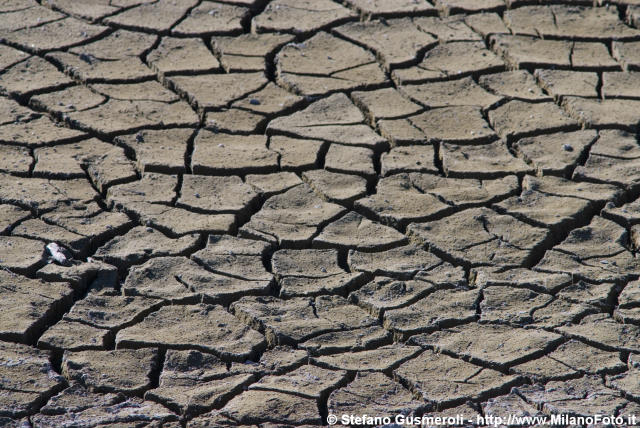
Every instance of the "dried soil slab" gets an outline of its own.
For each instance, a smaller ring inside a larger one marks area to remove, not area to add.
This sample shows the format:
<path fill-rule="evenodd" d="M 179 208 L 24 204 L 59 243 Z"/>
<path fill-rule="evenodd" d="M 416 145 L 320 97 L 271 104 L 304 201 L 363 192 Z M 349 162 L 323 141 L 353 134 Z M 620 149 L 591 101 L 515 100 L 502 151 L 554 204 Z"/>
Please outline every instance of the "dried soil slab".
<path fill-rule="evenodd" d="M 206 110 L 219 109 L 227 107 L 233 102 L 244 97 L 249 94 L 258 90 L 264 86 L 267 82 L 263 72 L 257 72 L 255 73 L 245 73 L 211 74 L 187 76 L 174 76 L 167 78 L 172 88 L 182 96 L 188 99 L 193 106 L 200 110 Z"/>
<path fill-rule="evenodd" d="M 324 32 L 320 32 L 302 44 L 288 44 L 276 55 L 276 77 L 280 85 L 293 92 L 309 96 L 326 94 L 332 92 L 353 89 L 360 89 L 383 84 L 387 79 L 372 53 L 357 45 L 346 41 Z"/>
<path fill-rule="evenodd" d="M 13 4 L 11 2 L 2 5 L 3 18 L 3 22 L 0 28 L 3 32 L 8 32 L 24 28 L 35 26 L 39 24 L 55 21 L 64 18 L 64 15 L 45 7 L 31 3 L 27 4 Z"/>
<path fill-rule="evenodd" d="M 33 162 L 28 149 L 17 146 L 2 146 L 0 148 L 0 172 L 5 173 L 9 173 L 21 175 L 27 175 Z"/>
<path fill-rule="evenodd" d="M 392 77 L 397 84 L 402 85 L 409 83 L 416 83 L 450 79 L 475 74 L 503 71 L 504 67 L 503 61 L 491 51 L 487 50 L 483 42 L 452 42 L 439 45 L 428 51 L 420 63 L 410 68 L 393 70 Z"/>
<path fill-rule="evenodd" d="M 532 74 L 524 70 L 505 71 L 507 72 L 484 75 L 479 77 L 478 81 L 481 86 L 493 93 L 512 99 L 517 99 L 525 101 L 549 101 L 552 99 L 541 90 Z"/>
<path fill-rule="evenodd" d="M 140 226 L 132 229 L 123 236 L 119 236 L 111 240 L 97 250 L 93 258 L 115 265 L 122 269 L 133 264 L 138 264 L 151 257 L 172 256 L 184 254 L 195 246 L 198 238 L 196 235 L 189 235 L 176 239 L 169 238 L 160 232 L 152 229 Z"/>
<path fill-rule="evenodd" d="M 187 36 L 202 36 L 216 34 L 239 34 L 243 32 L 243 24 L 248 21 L 251 12 L 247 8 L 229 4 L 207 1 L 190 10 L 189 14 L 175 26 L 171 30 L 172 34 L 182 37 Z"/>
<path fill-rule="evenodd" d="M 4 270 L 0 275 L 3 284 L 2 293 L 2 303 L 0 336 L 3 340 L 18 341 L 25 343 L 35 343 L 35 339 L 45 330 L 48 324 L 71 306 L 73 298 L 73 291 L 69 284 L 60 282 L 47 282 L 25 278 Z"/>
<path fill-rule="evenodd" d="M 476 268 L 471 270 L 472 284 L 478 287 L 483 288 L 494 286 L 510 286 L 533 289 L 542 292 L 552 294 L 573 283 L 570 274 L 557 274 L 538 272 L 527 269 L 512 269 L 504 271 L 500 269 L 484 268 Z"/>
<path fill-rule="evenodd" d="M 434 15 L 437 13 L 435 8 L 430 4 L 426 2 L 416 2 L 412 0 L 347 0 L 347 3 L 359 11 L 362 16 L 389 16 L 389 17 L 406 14 L 417 15 Z"/>
<path fill-rule="evenodd" d="M 612 44 L 612 53 L 616 60 L 621 63 L 624 71 L 629 71 L 633 70 L 635 71 L 640 70 L 640 54 L 638 50 L 640 46 L 640 42 L 620 42 L 614 41 Z"/>
<path fill-rule="evenodd" d="M 577 130 L 579 126 L 577 121 L 573 118 L 569 117 L 554 103 L 537 103 L 533 104 L 521 101 L 515 100 L 503 105 L 494 110 L 489 112 L 489 121 L 498 134 L 502 137 L 510 140 L 545 133 L 549 133 L 561 131 L 568 131 Z"/>
<path fill-rule="evenodd" d="M 640 38 L 640 31 L 627 26 L 620 19 L 616 8 L 553 5 L 549 7 L 542 6 L 524 7 L 511 10 L 505 13 L 505 20 L 515 34 L 525 34 L 534 35 L 544 38 L 565 38 L 573 40 L 602 40 L 617 39 L 621 40 L 636 39 Z"/>
<path fill-rule="evenodd" d="M 93 293 L 89 293 L 85 298 L 76 302 L 63 319 L 74 322 L 83 323 L 94 327 L 106 329 L 120 329 L 136 323 L 142 320 L 146 315 L 159 308 L 160 300 L 145 297 L 123 296 L 116 295 L 112 296 Z"/>
<path fill-rule="evenodd" d="M 262 126 L 268 120 L 265 116 L 240 109 L 233 108 L 229 109 L 223 109 L 219 111 L 210 111 L 205 114 L 205 128 L 215 132 L 222 132 L 234 134 L 248 134 L 261 132 Z"/>
<path fill-rule="evenodd" d="M 0 87 L 4 93 L 16 96 L 27 96 L 39 91 L 61 89 L 70 85 L 73 81 L 68 77 L 59 71 L 54 66 L 44 59 L 34 56 L 16 64 L 4 72 L 0 80 Z"/>
<path fill-rule="evenodd" d="M 485 120 L 482 114 L 481 108 L 472 106 L 458 106 L 454 107 L 446 107 L 429 110 L 423 113 L 409 118 L 410 123 L 424 133 L 430 142 L 438 141 L 445 142 L 475 144 L 487 142 L 496 138 L 496 135 Z"/>
<path fill-rule="evenodd" d="M 88 59 L 113 60 L 122 59 L 128 57 L 139 57 L 151 48 L 158 38 L 154 35 L 131 31 L 123 30 L 118 30 L 93 42 L 68 49 L 69 52 L 79 55 L 84 54 Z"/>
<path fill-rule="evenodd" d="M 622 159 L 635 159 L 640 158 L 640 146 L 634 134 L 620 130 L 604 130 L 599 132 L 599 138 L 592 147 L 589 153 L 595 155 L 604 156 Z"/>
<path fill-rule="evenodd" d="M 381 135 L 389 141 L 390 146 L 420 145 L 425 144 L 427 138 L 425 134 L 411 123 L 408 119 L 386 120 L 383 119 L 377 122 L 378 129 Z"/>
<path fill-rule="evenodd" d="M 578 379 L 549 382 L 545 385 L 537 384 L 519 387 L 514 391 L 528 402 L 543 410 L 546 414 L 569 414 L 579 416 L 586 416 L 592 414 L 591 412 L 601 412 L 605 414 L 623 406 L 626 402 L 617 391 L 605 387 L 603 380 L 600 376 L 588 375 Z"/>
<path fill-rule="evenodd" d="M 466 265 L 492 265 L 521 266 L 525 264 L 539 252 L 548 239 L 549 234 L 547 230 L 528 225 L 510 216 L 500 215 L 485 208 L 474 208 L 450 216 L 444 219 L 422 224 L 413 224 L 409 226 L 408 232 L 413 238 L 425 243 Z"/>
<path fill-rule="evenodd" d="M 130 81 L 137 81 L 154 78 L 156 74 L 137 57 L 128 57 L 118 60 L 102 60 L 90 57 L 88 62 L 84 55 L 78 55 L 65 52 L 56 52 L 48 53 L 45 57 L 50 60 L 76 79 L 80 80 L 86 83 L 100 83 L 109 82 L 120 83 Z"/>
<path fill-rule="evenodd" d="M 51 178 L 79 178 L 88 175 L 97 189 L 102 192 L 106 191 L 108 187 L 136 179 L 136 175 L 133 163 L 126 156 L 123 149 L 96 139 L 90 139 L 78 143 L 35 149 L 34 154 L 36 162 L 33 171 L 34 175 Z"/>
<path fill-rule="evenodd" d="M 510 32 L 499 14 L 495 13 L 485 12 L 483 13 L 478 13 L 469 15 L 464 18 L 466 24 L 476 32 L 480 34 L 484 39 L 493 34 L 509 34 Z"/>
<path fill-rule="evenodd" d="M 48 353 L 24 345 L 9 343 L 0 343 L 0 374 L 3 380 L 0 390 L 0 415 L 18 418 L 37 411 L 51 397 L 64 388 L 64 379 L 56 373 L 50 362 Z"/>
<path fill-rule="evenodd" d="M 513 367 L 513 372 L 540 381 L 557 380 L 586 373 L 591 375 L 620 372 L 626 368 L 625 363 L 621 361 L 619 352 L 609 352 L 594 348 L 576 340 L 571 340 L 559 346 L 552 352 L 538 359 L 526 362 Z"/>
<path fill-rule="evenodd" d="M 402 279 L 407 279 L 411 278 L 420 271 L 432 269 L 443 262 L 432 254 L 425 251 L 418 246 L 412 245 L 408 245 L 381 252 L 372 253 L 353 250 L 349 250 L 348 261 L 349 266 L 352 271 L 365 272 L 377 276 L 387 276 Z"/>
<path fill-rule="evenodd" d="M 235 397 L 222 408 L 220 413 L 231 418 L 239 423 L 247 425 L 269 422 L 276 424 L 318 424 L 322 422 L 318 409 L 316 400 L 279 392 L 270 391 L 250 390 Z"/>
<path fill-rule="evenodd" d="M 526 329 L 519 329 L 500 324 L 481 324 L 473 323 L 457 327 L 451 328 L 425 335 L 417 336 L 411 339 L 411 342 L 430 349 L 440 353 L 453 354 L 457 357 L 484 366 L 488 366 L 500 370 L 545 354 L 547 350 L 560 342 L 562 338 L 560 335 L 542 330 Z"/>
<path fill-rule="evenodd" d="M 578 324 L 565 326 L 558 328 L 559 332 L 570 337 L 575 338 L 584 342 L 612 351 L 622 351 L 637 352 L 640 345 L 639 332 L 638 327 L 634 325 L 627 325 L 616 322 L 611 317 L 606 314 L 594 314 L 586 317 Z"/>
<path fill-rule="evenodd" d="M 69 113 L 75 111 L 80 111 L 89 109 L 97 106 L 103 103 L 107 99 L 103 95 L 97 94 L 85 86 L 74 86 L 58 91 L 51 93 L 47 93 L 36 95 L 30 98 L 29 105 L 39 110 L 43 109 L 50 112 L 61 113 Z"/>
<path fill-rule="evenodd" d="M 33 416 L 35 426 L 60 426 L 75 425 L 86 426 L 123 426 L 141 423 L 162 424 L 162 426 L 173 427 L 172 423 L 177 423 L 178 417 L 161 405 L 138 398 L 129 398 L 122 402 L 122 397 L 112 398 L 108 401 L 99 399 L 96 406 L 96 395 L 87 395 L 82 401 L 82 406 L 74 412 L 57 412 L 53 414 L 40 414 Z"/>
<path fill-rule="evenodd" d="M 499 35 L 490 36 L 490 41 L 493 48 L 498 54 L 502 56 L 507 64 L 512 68 L 517 69 L 548 68 L 555 67 L 568 69 L 571 65 L 571 51 L 572 43 L 567 41 L 541 39 L 534 37 L 514 35 Z"/>
<path fill-rule="evenodd" d="M 269 375 L 264 377 L 249 387 L 249 390 L 262 390 L 267 391 L 282 392 L 300 396 L 307 398 L 319 400 L 328 395 L 329 391 L 334 389 L 342 384 L 345 379 L 346 372 L 342 370 L 330 370 L 310 365 L 304 365 L 299 368 L 286 374 L 280 375 Z"/>
<path fill-rule="evenodd" d="M 362 113 L 351 101 L 347 96 L 341 93 L 323 99 L 315 102 L 305 109 L 284 117 L 271 120 L 266 131 L 270 134 L 281 134 L 306 139 L 316 139 L 347 145 L 363 146 L 376 149 L 387 142 L 364 123 L 365 119 Z"/>
<path fill-rule="evenodd" d="M 440 43 L 444 43 L 458 41 L 481 41 L 482 37 L 471 29 L 465 22 L 463 16 L 456 16 L 452 17 L 434 17 L 414 18 L 414 21 L 423 32 L 435 35 Z"/>
<path fill-rule="evenodd" d="M 156 49 L 153 50 L 147 57 L 150 66 L 157 72 L 162 75 L 169 75 L 174 73 L 213 72 L 219 70 L 221 67 L 220 63 L 207 47 L 201 39 L 193 38 L 175 38 L 165 37 Z"/>
<path fill-rule="evenodd" d="M 2 37 L 7 42 L 18 46 L 22 49 L 33 53 L 40 54 L 56 49 L 64 49 L 81 43 L 87 40 L 99 37 L 108 31 L 108 27 L 94 24 L 90 24 L 72 17 L 68 17 L 61 20 L 57 20 L 33 27 L 28 27 L 18 30 L 10 32 L 3 32 Z"/>
<path fill-rule="evenodd" d="M 593 258 L 581 259 L 577 255 L 552 250 L 548 250 L 542 259 L 535 267 L 536 270 L 554 273 L 568 273 L 572 275 L 576 278 L 599 284 L 604 283 L 617 283 L 629 281 L 638 273 L 637 261 L 633 255 L 627 251 L 623 251 L 613 255 Z"/>
<path fill-rule="evenodd" d="M 29 108 L 23 106 L 9 98 L 4 97 L 0 97 L 1 102 L 0 109 L 0 125 L 10 124 L 16 122 L 26 122 L 39 117 L 42 116 Z"/>
<path fill-rule="evenodd" d="M 408 306 L 429 294 L 439 289 L 463 285 L 464 281 L 463 271 L 448 264 L 444 264 L 428 272 L 420 272 L 411 280 L 398 280 L 382 277 L 377 277 L 372 281 L 363 286 L 349 295 L 349 300 L 363 308 L 377 318 L 381 318 L 386 311 Z"/>
<path fill-rule="evenodd" d="M 613 376 L 607 376 L 606 385 L 609 387 L 622 392 L 628 397 L 637 398 L 640 394 L 637 384 L 638 372 L 638 357 L 634 354 L 630 354 L 628 358 L 628 372 Z"/>
<path fill-rule="evenodd" d="M 120 100 L 141 101 L 153 101 L 171 103 L 180 99 L 176 94 L 167 89 L 157 81 L 148 81 L 147 82 L 120 84 L 114 84 L 110 83 L 102 84 L 94 84 L 89 87 L 99 93 L 112 99 Z"/>
<path fill-rule="evenodd" d="M 335 250 L 316 250 L 312 249 L 306 250 L 291 250 L 284 249 L 275 252 L 272 257 L 271 262 L 273 273 L 279 278 L 290 276 L 297 276 L 322 278 L 337 274 L 344 273 L 344 271 L 338 264 L 338 252 Z"/>
<path fill-rule="evenodd" d="M 637 87 L 640 83 L 640 73 L 634 72 L 605 72 L 603 75 L 603 85 L 602 89 L 603 97 L 610 98 L 636 98 L 640 97 L 640 92 Z"/>
<path fill-rule="evenodd" d="M 265 33 L 261 34 L 245 34 L 234 37 L 228 37 L 216 36 L 211 39 L 211 45 L 225 71 L 229 72 L 242 71 L 264 71 L 266 66 L 267 59 L 271 59 L 275 51 L 280 47 L 293 40 L 294 36 L 288 34 L 270 33 Z"/>
<path fill-rule="evenodd" d="M 277 194 L 282 193 L 304 182 L 293 172 L 277 172 L 270 174 L 250 174 L 245 177 L 245 182 L 255 188 L 263 197 L 267 198 Z"/>
<path fill-rule="evenodd" d="M 502 415 L 513 415 L 516 417 L 540 417 L 542 421 L 545 416 L 541 411 L 534 406 L 528 403 L 514 392 L 511 392 L 507 395 L 503 395 L 495 398 L 491 398 L 482 404 L 482 411 L 486 418 L 500 418 L 505 417 Z"/>
<path fill-rule="evenodd" d="M 206 248 L 194 253 L 191 258 L 207 268 L 209 270 L 216 273 L 249 280 L 255 280 L 270 281 L 272 276 L 266 269 L 263 263 L 263 257 L 265 257 L 271 248 L 267 243 L 228 236 L 210 236 Z"/>
<path fill-rule="evenodd" d="M 537 191 L 548 194 L 560 196 L 584 198 L 584 199 L 599 203 L 605 203 L 609 201 L 619 201 L 622 194 L 621 190 L 612 184 L 582 183 L 558 177 L 548 176 L 541 177 L 525 176 L 523 180 L 523 190 Z"/>
<path fill-rule="evenodd" d="M 402 363 L 418 354 L 422 348 L 409 346 L 388 345 L 374 350 L 364 351 L 347 354 L 340 354 L 333 356 L 327 356 L 312 358 L 313 362 L 318 365 L 335 370 L 346 370 L 351 372 L 380 371 L 388 372 Z"/>
<path fill-rule="evenodd" d="M 158 366 L 158 351 L 154 349 L 123 349 L 111 351 L 84 351 L 64 354 L 62 365 L 62 372 L 67 379 L 78 382 L 93 392 L 121 392 L 131 394 L 140 393 L 151 387 L 151 374 Z"/>
<path fill-rule="evenodd" d="M 422 399 L 435 405 L 454 405 L 470 399 L 481 399 L 500 392 L 507 391 L 519 381 L 518 376 L 504 375 L 497 371 L 486 368 L 482 368 L 473 364 L 441 354 L 436 354 L 431 351 L 426 351 L 418 357 L 403 364 L 394 371 L 394 375 L 419 393 Z"/>
<path fill-rule="evenodd" d="M 451 290 L 438 290 L 419 300 L 415 303 L 406 307 L 387 311 L 384 315 L 383 324 L 386 328 L 393 331 L 397 336 L 405 338 L 416 333 L 427 332 L 454 325 L 474 321 L 477 317 L 476 313 L 479 299 L 479 292 L 475 290 L 453 289 Z"/>
<path fill-rule="evenodd" d="M 264 88 L 250 94 L 246 97 L 233 103 L 233 107 L 240 109 L 246 110 L 271 117 L 280 113 L 293 110 L 296 107 L 303 101 L 303 97 L 292 94 L 270 81 Z"/>
<path fill-rule="evenodd" d="M 313 170 L 302 173 L 302 178 L 325 200 L 342 204 L 351 204 L 357 199 L 365 195 L 367 182 L 364 178 L 348 174 L 343 174 L 332 172 L 325 170 Z"/>
<path fill-rule="evenodd" d="M 373 179 L 376 174 L 374 163 L 374 152 L 368 148 L 347 146 L 336 144 L 332 144 L 327 151 L 325 158 L 325 168 L 330 171 L 339 173 L 354 174 L 362 176 L 369 179 Z"/>
<path fill-rule="evenodd" d="M 85 236 L 80 235 L 55 225 L 51 225 L 39 219 L 31 219 L 23 222 L 16 226 L 12 231 L 12 236 L 19 236 L 31 239 L 49 242 L 54 242 L 63 246 L 70 250 L 76 257 L 81 257 L 86 256 L 90 244 L 89 239 Z"/>
<path fill-rule="evenodd" d="M 430 108 L 457 106 L 475 106 L 487 109 L 501 101 L 502 97 L 490 93 L 477 84 L 474 80 L 469 77 L 450 81 L 425 83 L 418 85 L 406 85 L 401 87 L 400 91 L 407 95 L 411 99 L 421 104 Z"/>
<path fill-rule="evenodd" d="M 411 415 L 425 405 L 421 402 L 415 399 L 411 393 L 400 384 L 381 373 L 360 372 L 350 384 L 334 391 L 329 395 L 328 408 L 330 414 L 374 415 L 390 413 L 397 415 Z"/>
<path fill-rule="evenodd" d="M 165 32 L 170 30 L 186 13 L 191 8 L 197 4 L 197 0 L 189 0 L 175 3 L 169 0 L 161 0 L 155 3 L 145 4 L 132 8 L 113 16 L 106 18 L 104 21 L 108 24 L 129 29 L 136 31 L 149 32 Z"/>
<path fill-rule="evenodd" d="M 372 318 L 364 311 L 355 306 L 348 303 L 344 298 L 337 296 L 321 296 L 314 298 L 295 298 L 283 300 L 268 296 L 263 297 L 244 297 L 232 304 L 231 309 L 235 315 L 249 325 L 264 333 L 269 344 L 281 344 L 285 343 L 294 344 L 324 333 L 372 326 L 376 324 L 376 320 Z"/>
<path fill-rule="evenodd" d="M 77 141 L 81 139 L 85 136 L 84 132 L 63 127 L 46 117 L 42 117 L 25 123 L 17 122 L 0 126 L 0 142 L 6 144 L 32 147 Z"/>
<path fill-rule="evenodd" d="M 130 101 L 110 100 L 105 104 L 89 110 L 71 113 L 67 116 L 72 124 L 82 129 L 89 130 L 104 135 L 112 135 L 116 133 L 130 133 L 145 127 L 162 126 L 195 126 L 198 122 L 197 116 L 186 102 L 180 101 L 172 103 L 153 101 Z"/>
<path fill-rule="evenodd" d="M 268 292 L 270 287 L 270 279 L 253 281 L 221 275 L 210 272 L 191 260 L 183 257 L 159 257 L 150 260 L 143 264 L 132 268 L 124 284 L 123 289 L 124 294 L 130 296 L 142 296 L 161 299 L 175 303 L 193 303 L 203 301 L 210 303 L 225 303 L 245 295 L 258 294 L 264 294 Z"/>
<path fill-rule="evenodd" d="M 77 413 L 94 407 L 107 406 L 119 403 L 125 400 L 124 396 L 120 394 L 107 393 L 105 394 L 93 393 L 77 383 L 65 389 L 51 398 L 41 410 L 41 413 L 47 415 L 60 415 L 66 413 Z"/>
<path fill-rule="evenodd" d="M 476 1 L 472 0 L 435 0 L 435 4 L 437 8 L 443 15 L 447 16 L 451 14 L 483 12 L 495 12 L 503 10 L 505 5 L 503 0 L 480 0 Z"/>
<path fill-rule="evenodd" d="M 598 136 L 597 132 L 590 130 L 581 130 L 583 131 L 565 132 L 523 138 L 519 140 L 514 144 L 514 148 L 517 154 L 536 169 L 536 172 L 546 175 L 559 175 L 566 176 L 575 167 L 586 151 L 596 140 Z"/>
<path fill-rule="evenodd" d="M 320 227 L 343 214 L 346 210 L 339 205 L 326 202 L 319 198 L 308 185 L 303 184 L 295 187 L 282 194 L 276 195 L 268 199 L 263 205 L 261 210 L 252 216 L 250 221 L 241 228 L 239 232 L 240 236 L 250 238 L 264 240 L 287 247 L 300 247 L 309 243 Z"/>
<path fill-rule="evenodd" d="M 0 195 L 0 202 L 13 204 L 24 207 L 37 208 L 43 210 L 54 208 L 60 203 L 64 203 L 87 202 L 93 200 L 97 195 L 87 180 L 83 179 L 61 180 L 52 180 L 37 178 L 22 178 L 0 173 L 0 187 L 3 191 Z"/>
<path fill-rule="evenodd" d="M 501 212 L 507 213 L 523 221 L 536 226 L 547 228 L 557 233 L 574 228 L 580 223 L 584 221 L 591 215 L 595 214 L 597 210 L 597 205 L 581 198 L 563 197 L 555 196 L 533 191 L 525 191 L 519 196 L 515 196 L 505 200 L 495 205 L 496 209 Z"/>
<path fill-rule="evenodd" d="M 177 413 L 188 416 L 204 413 L 220 406 L 234 396 L 240 393 L 253 379 L 252 374 L 238 374 L 219 379 L 200 381 L 189 378 L 174 377 L 172 372 L 163 371 L 160 377 L 160 382 L 158 387 L 148 391 L 144 395 L 145 399 L 158 402 Z"/>
<path fill-rule="evenodd" d="M 178 206 L 206 213 L 232 213 L 238 215 L 247 215 L 249 210 L 257 200 L 258 194 L 251 186 L 245 183 L 238 176 L 217 176 L 195 175 L 186 175 L 184 176 L 179 198 L 177 202 Z"/>
<path fill-rule="evenodd" d="M 424 192 L 413 185 L 408 174 L 402 173 L 379 180 L 376 194 L 356 201 L 356 207 L 375 217 L 382 222 L 397 227 L 406 227 L 407 223 L 418 221 L 426 221 L 432 219 L 440 218 L 448 213 L 453 212 L 453 207 L 441 201 L 435 196 Z"/>
<path fill-rule="evenodd" d="M 15 224 L 27 218 L 31 215 L 29 211 L 20 208 L 13 205 L 5 204 L 0 204 L 0 233 L 4 234 L 8 233 Z"/>
<path fill-rule="evenodd" d="M 192 155 L 191 166 L 194 174 L 222 175 L 241 174 L 252 174 L 274 172 L 278 167 L 278 153 L 266 149 L 267 137 L 257 135 L 243 136 L 200 131 L 197 136 L 194 143 L 195 148 Z"/>
<path fill-rule="evenodd" d="M 42 241 L 15 236 L 0 236 L 0 249 L 2 249 L 2 256 L 0 256 L 0 267 L 23 274 L 29 274 L 44 264 L 48 255 L 45 250 L 45 245 Z"/>
<path fill-rule="evenodd" d="M 379 251 L 388 249 L 406 243 L 406 237 L 392 228 L 375 223 L 359 214 L 352 211 L 341 218 L 326 226 L 322 232 L 317 237 L 313 239 L 313 246 L 326 248 L 331 247 L 342 249 L 356 249 L 366 251 Z"/>
<path fill-rule="evenodd" d="M 259 15 L 253 18 L 251 27 L 253 33 L 281 32 L 292 32 L 298 34 L 305 34 L 320 30 L 332 24 L 336 24 L 356 18 L 356 14 L 348 9 L 329 0 L 276 0 L 268 5 Z"/>
<path fill-rule="evenodd" d="M 380 119 L 389 119 L 406 116 L 417 113 L 422 110 L 422 107 L 402 96 L 400 92 L 393 88 L 386 88 L 372 91 L 356 91 L 351 94 L 352 98 L 358 107 L 365 112 L 369 122 L 373 125 Z"/>
<path fill-rule="evenodd" d="M 45 331 L 43 335 L 39 338 L 37 344 L 40 349 L 48 349 L 60 352 L 65 351 L 70 351 L 74 352 L 90 350 L 103 350 L 108 348 L 112 343 L 113 337 L 111 331 L 94 327 L 81 323 L 68 321 L 63 319 Z"/>
<path fill-rule="evenodd" d="M 579 121 L 584 127 L 607 128 L 617 128 L 634 131 L 638 128 L 638 118 L 635 112 L 640 102 L 639 100 L 613 99 L 601 100 L 567 97 L 563 102 L 563 106 L 567 111 L 569 115 Z"/>
<path fill-rule="evenodd" d="M 281 136 L 274 136 L 270 138 L 269 149 L 279 153 L 279 164 L 281 169 L 286 170 L 298 171 L 308 169 L 313 169 L 318 167 L 320 154 L 326 144 L 321 141 L 308 139 L 300 139 Z"/>
<path fill-rule="evenodd" d="M 396 67 L 409 64 L 415 61 L 421 51 L 434 46 L 437 42 L 433 36 L 423 31 L 409 18 L 378 21 L 356 22 L 337 27 L 334 32 L 361 46 L 365 46 L 376 53 L 377 57 L 388 71 Z"/>
<path fill-rule="evenodd" d="M 541 87 L 556 99 L 565 96 L 590 97 L 594 98 L 598 97 L 598 93 L 597 89 L 599 82 L 598 74 L 594 72 L 580 72 L 564 70 L 544 70 L 540 69 L 535 71 L 535 75 L 539 82 Z"/>
<path fill-rule="evenodd" d="M 173 174 L 185 171 L 185 165 L 184 158 L 187 151 L 187 144 L 193 133 L 193 130 L 177 128 L 175 129 L 151 130 L 143 130 L 134 134 L 119 136 L 115 138 L 115 142 L 134 151 L 136 156 L 136 168 L 142 175 L 146 172 L 154 172 L 166 174 Z"/>
<path fill-rule="evenodd" d="M 262 335 L 244 326 L 222 307 L 203 304 L 186 306 L 166 306 L 146 317 L 142 322 L 118 332 L 116 338 L 117 348 L 144 348 L 161 346 L 174 349 L 194 349 L 213 354 L 224 359 L 234 361 L 242 361 L 255 355 L 256 352 L 264 348 L 265 343 Z"/>
<path fill-rule="evenodd" d="M 386 344 L 391 343 L 391 336 L 388 331 L 378 326 L 372 326 L 353 330 L 329 332 L 315 337 L 299 344 L 299 348 L 304 349 L 312 355 L 320 355 L 333 354 L 343 352 L 355 352 L 369 349 Z"/>
<path fill-rule="evenodd" d="M 440 177 L 435 175 L 427 174 L 411 173 L 410 178 L 413 184 L 424 193 L 432 194 L 443 200 L 448 204 L 456 206 L 459 208 L 466 208 L 485 204 L 503 199 L 517 192 L 518 186 L 516 176 L 509 176 L 493 180 L 460 179 Z"/>
<path fill-rule="evenodd" d="M 534 321 L 533 313 L 538 309 L 543 308 L 553 300 L 552 296 L 536 292 L 526 288 L 506 287 L 499 286 L 484 288 L 483 293 L 484 298 L 480 305 L 480 321 L 485 322 L 502 322 L 517 326 L 532 324 Z"/>
<path fill-rule="evenodd" d="M 590 155 L 584 166 L 578 166 L 573 175 L 574 179 L 586 180 L 599 183 L 608 183 L 620 186 L 633 188 L 640 179 L 640 175 L 637 173 L 640 163 L 640 159 L 624 159 L 614 158 L 606 156 Z"/>
<path fill-rule="evenodd" d="M 437 174 L 438 170 L 435 164 L 435 153 L 433 145 L 420 145 L 418 146 L 408 146 L 394 147 L 387 153 L 383 153 L 381 159 L 381 175 L 384 176 L 406 172 L 427 172 Z"/>
<path fill-rule="evenodd" d="M 175 193 L 178 182 L 177 176 L 147 172 L 143 174 L 141 179 L 127 183 L 110 187 L 107 192 L 107 200 L 108 204 L 119 208 L 123 206 L 127 207 L 132 204 L 145 202 L 150 203 L 159 203 L 170 204 L 175 197 Z"/>
<path fill-rule="evenodd" d="M 572 67 L 579 70 L 592 71 L 620 71 L 622 66 L 610 55 L 608 46 L 603 43 L 592 43 L 574 42 L 572 50 L 571 59 Z"/>
<path fill-rule="evenodd" d="M 499 140 L 490 144 L 474 145 L 443 144 L 439 153 L 443 170 L 448 177 L 461 178 L 493 179 L 514 174 L 524 174 L 533 172 L 533 169 L 522 160 L 514 157 L 510 152 L 505 141 Z"/>

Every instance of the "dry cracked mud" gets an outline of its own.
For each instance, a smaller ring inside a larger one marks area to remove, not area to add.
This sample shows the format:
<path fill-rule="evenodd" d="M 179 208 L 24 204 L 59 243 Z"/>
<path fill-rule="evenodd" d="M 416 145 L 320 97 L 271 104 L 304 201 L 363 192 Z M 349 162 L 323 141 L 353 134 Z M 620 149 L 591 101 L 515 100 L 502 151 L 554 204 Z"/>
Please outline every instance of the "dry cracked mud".
<path fill-rule="evenodd" d="M 640 6 L 639 0 L 5 0 L 0 2 L 0 428 L 114 427 L 181 428 L 249 426 L 262 428 L 327 425 L 333 415 L 465 416 L 463 426 L 481 426 L 478 416 L 640 415 Z"/>

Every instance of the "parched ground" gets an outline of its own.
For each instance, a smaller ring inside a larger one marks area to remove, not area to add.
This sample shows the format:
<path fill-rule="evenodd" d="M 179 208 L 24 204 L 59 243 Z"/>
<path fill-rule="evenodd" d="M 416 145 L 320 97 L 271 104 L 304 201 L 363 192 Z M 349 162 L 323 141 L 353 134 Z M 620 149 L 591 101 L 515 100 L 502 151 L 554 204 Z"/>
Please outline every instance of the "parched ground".
<path fill-rule="evenodd" d="M 328 415 L 461 415 L 475 422 L 477 416 L 540 415 L 640 415 L 640 147 L 637 136 L 640 119 L 640 2 L 636 0 L 278 0 L 2 0 L 0 8 L 0 427 L 133 427 L 294 426 L 327 424 Z"/>

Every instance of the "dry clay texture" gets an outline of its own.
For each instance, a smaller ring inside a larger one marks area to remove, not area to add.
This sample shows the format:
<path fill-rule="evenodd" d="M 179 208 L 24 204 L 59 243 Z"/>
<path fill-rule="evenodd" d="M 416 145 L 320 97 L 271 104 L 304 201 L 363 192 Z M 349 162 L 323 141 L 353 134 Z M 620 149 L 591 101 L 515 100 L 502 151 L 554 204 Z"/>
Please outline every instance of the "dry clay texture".
<path fill-rule="evenodd" d="M 137 0 L 3 0 L 0 9 L 0 427 L 132 427 L 297 426 L 326 424 L 328 415 L 431 416 L 463 415 L 472 427 L 480 416 L 533 415 L 640 415 L 640 111 L 640 2 L 634 0 Z"/>

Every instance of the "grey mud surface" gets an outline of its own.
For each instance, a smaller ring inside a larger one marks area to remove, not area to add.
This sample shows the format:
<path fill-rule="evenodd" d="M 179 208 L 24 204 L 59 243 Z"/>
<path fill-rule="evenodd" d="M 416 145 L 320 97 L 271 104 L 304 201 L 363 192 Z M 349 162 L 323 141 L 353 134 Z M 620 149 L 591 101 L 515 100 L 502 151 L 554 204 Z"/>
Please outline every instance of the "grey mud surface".
<path fill-rule="evenodd" d="M 640 1 L 634 0 L 237 0 L 0 0 L 0 427 L 130 427 L 297 426 L 326 424 L 328 415 L 463 415 L 467 418 L 509 415 L 640 415 L 640 144 Z"/>

